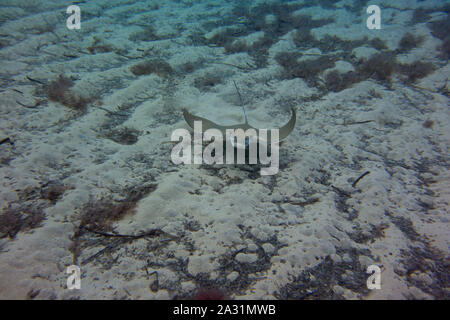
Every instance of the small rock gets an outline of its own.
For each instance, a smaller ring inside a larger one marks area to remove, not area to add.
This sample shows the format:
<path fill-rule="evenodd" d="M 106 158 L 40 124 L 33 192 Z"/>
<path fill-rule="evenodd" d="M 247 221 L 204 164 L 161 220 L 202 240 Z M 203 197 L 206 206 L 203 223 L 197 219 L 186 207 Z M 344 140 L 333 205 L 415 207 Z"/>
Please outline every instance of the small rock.
<path fill-rule="evenodd" d="M 238 253 L 235 258 L 238 262 L 245 263 L 252 263 L 257 261 L 258 257 L 256 254 L 252 254 Z"/>
<path fill-rule="evenodd" d="M 265 252 L 270 254 L 274 252 L 275 251 L 275 247 L 272 244 L 268 243 L 264 243 L 262 246 L 262 247 Z"/>
<path fill-rule="evenodd" d="M 239 273 L 235 271 L 234 271 L 230 273 L 227 277 L 228 280 L 232 282 L 233 281 L 234 281 L 239 277 Z"/>

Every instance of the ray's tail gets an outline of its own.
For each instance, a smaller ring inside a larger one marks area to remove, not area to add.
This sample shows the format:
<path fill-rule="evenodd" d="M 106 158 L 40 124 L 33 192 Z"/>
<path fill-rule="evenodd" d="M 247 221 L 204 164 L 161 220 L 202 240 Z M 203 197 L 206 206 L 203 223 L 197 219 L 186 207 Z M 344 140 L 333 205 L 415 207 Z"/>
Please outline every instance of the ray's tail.
<path fill-rule="evenodd" d="M 243 102 L 242 97 L 238 88 L 235 81 L 233 80 L 234 85 L 235 87 L 240 100 L 241 105 L 243 110 L 245 123 L 248 124 L 247 116 L 246 113 L 245 106 Z"/>

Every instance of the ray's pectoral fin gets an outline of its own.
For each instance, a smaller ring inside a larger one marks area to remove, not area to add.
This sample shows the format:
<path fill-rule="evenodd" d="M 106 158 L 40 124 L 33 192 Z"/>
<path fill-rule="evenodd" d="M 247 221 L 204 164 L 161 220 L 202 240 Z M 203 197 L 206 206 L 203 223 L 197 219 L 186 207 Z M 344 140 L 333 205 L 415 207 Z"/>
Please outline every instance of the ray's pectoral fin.
<path fill-rule="evenodd" d="M 293 130 L 295 126 L 296 122 L 296 112 L 295 108 L 293 108 L 291 109 L 292 113 L 291 118 L 284 126 L 279 129 L 279 141 L 280 141 L 286 138 Z"/>
<path fill-rule="evenodd" d="M 202 117 L 196 116 L 190 113 L 185 109 L 183 109 L 183 115 L 186 122 L 193 130 L 194 128 L 194 121 L 201 121 L 202 123 L 202 132 L 203 132 L 211 128 L 215 128 L 220 130 L 223 131 L 223 127 L 215 123 L 214 122 Z"/>
<path fill-rule="evenodd" d="M 243 129 L 244 131 L 251 128 L 257 130 L 259 130 L 251 126 L 246 123 L 242 124 L 227 126 L 222 126 L 215 123 L 214 122 L 202 117 L 196 116 L 190 113 L 185 109 L 183 109 L 183 115 L 185 120 L 190 127 L 194 130 L 194 121 L 202 121 L 202 132 L 203 132 L 211 128 L 219 129 L 224 135 L 226 129 Z M 292 107 L 292 113 L 291 118 L 284 126 L 279 129 L 279 136 L 278 143 L 284 139 L 292 132 L 295 127 L 296 121 L 296 110 Z M 270 132 L 268 132 L 268 141 L 271 141 L 270 136 Z"/>

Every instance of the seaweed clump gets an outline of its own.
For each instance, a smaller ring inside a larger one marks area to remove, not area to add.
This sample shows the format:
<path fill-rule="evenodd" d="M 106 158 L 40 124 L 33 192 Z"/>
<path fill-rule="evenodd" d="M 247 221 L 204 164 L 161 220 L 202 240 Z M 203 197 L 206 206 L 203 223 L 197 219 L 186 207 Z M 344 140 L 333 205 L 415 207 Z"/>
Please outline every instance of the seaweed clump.
<path fill-rule="evenodd" d="M 259 39 L 251 44 L 247 44 L 247 43 L 241 40 L 233 41 L 229 42 L 224 45 L 225 51 L 227 54 L 234 53 L 242 52 L 246 52 L 253 58 L 255 63 L 258 68 L 266 66 L 267 60 L 268 51 L 271 46 L 274 42 L 274 39 L 266 35 L 265 35 Z"/>
<path fill-rule="evenodd" d="M 406 53 L 413 49 L 414 48 L 418 47 L 424 40 L 423 36 L 416 36 L 409 32 L 408 31 L 401 39 L 399 43 L 399 45 L 398 52 L 402 53 Z"/>
<path fill-rule="evenodd" d="M 80 225 L 91 230 L 101 232 L 108 232 L 113 230 L 112 223 L 123 218 L 124 216 L 133 212 L 135 207 L 135 203 L 131 201 L 127 201 L 120 203 L 115 203 L 110 201 L 104 200 L 100 200 L 98 201 L 92 201 L 85 206 L 83 212 Z"/>
<path fill-rule="evenodd" d="M 226 28 L 215 34 L 208 41 L 209 44 L 213 44 L 217 46 L 226 47 L 230 47 L 232 43 L 234 40 L 234 35 L 236 32 L 236 30 L 232 28 Z"/>
<path fill-rule="evenodd" d="M 51 82 L 48 87 L 47 92 L 49 99 L 52 101 L 58 102 L 74 110 L 85 112 L 87 105 L 91 100 L 91 99 L 82 96 L 70 89 L 74 84 L 73 80 L 62 75 L 60 75 L 57 79 Z"/>
<path fill-rule="evenodd" d="M 63 195 L 68 188 L 68 187 L 63 184 L 56 181 L 49 181 L 41 187 L 40 191 L 40 195 L 41 199 L 43 199 L 48 200 L 51 204 L 55 204 L 58 200 L 62 198 Z"/>
<path fill-rule="evenodd" d="M 194 72 L 197 68 L 197 65 L 194 63 L 189 61 L 181 65 L 180 68 L 181 72 L 185 73 L 185 74 Z"/>
<path fill-rule="evenodd" d="M 166 77 L 170 76 L 173 72 L 172 66 L 163 60 L 159 59 L 154 59 L 142 62 L 133 65 L 130 69 L 133 74 L 138 76 L 143 75 L 148 75 L 154 73 L 161 77 Z"/>
<path fill-rule="evenodd" d="M 415 61 L 409 64 L 402 64 L 397 62 L 394 53 L 388 52 L 374 55 L 368 60 L 361 63 L 358 70 L 361 80 L 371 78 L 380 81 L 385 81 L 390 82 L 392 76 L 394 72 L 404 76 L 404 81 L 407 83 L 412 83 L 428 75 L 437 68 L 430 62 Z"/>
<path fill-rule="evenodd" d="M 417 80 L 425 77 L 435 70 L 436 68 L 431 62 L 427 62 L 415 61 L 413 63 L 409 64 L 399 64 L 398 67 L 399 73 L 405 76 L 406 76 L 406 82 L 416 82 Z"/>
<path fill-rule="evenodd" d="M 107 199 L 103 198 L 95 200 L 92 199 L 81 208 L 81 216 L 79 224 L 72 237 L 73 241 L 69 249 L 73 255 L 73 261 L 76 262 L 84 246 L 82 237 L 88 232 L 105 235 L 109 235 L 108 232 L 114 232 L 114 228 L 113 223 L 118 221 L 126 216 L 134 212 L 137 202 L 150 193 L 157 189 L 157 185 L 149 184 L 148 185 L 128 188 L 125 193 L 122 201 L 115 201 L 109 198 Z"/>
<path fill-rule="evenodd" d="M 263 4 L 251 8 L 247 5 L 242 6 L 238 6 L 233 9 L 233 14 L 236 18 L 245 20 L 244 24 L 245 28 L 239 29 L 228 27 L 217 33 L 206 41 L 211 45 L 224 47 L 226 53 L 247 52 L 255 61 L 256 67 L 265 67 L 267 63 L 268 50 L 272 45 L 278 41 L 280 37 L 292 30 L 297 30 L 297 42 L 299 46 L 303 42 L 307 47 L 307 39 L 312 41 L 313 37 L 310 33 L 311 29 L 320 27 L 334 21 L 333 19 L 314 19 L 309 15 L 298 15 L 293 12 L 306 5 L 294 4 Z M 248 35 L 256 31 L 260 31 L 264 32 L 264 36 L 251 44 L 247 44 L 243 41 L 235 40 L 239 37 Z M 266 19 L 268 15 L 272 15 L 273 19 Z"/>
<path fill-rule="evenodd" d="M 390 81 L 390 79 L 395 70 L 396 63 L 394 54 L 389 52 L 384 53 L 379 53 L 374 55 L 367 60 L 361 60 L 358 68 L 358 72 L 363 78 L 372 78 L 379 81 Z"/>
<path fill-rule="evenodd" d="M 125 127 L 117 129 L 116 129 L 112 131 L 107 134 L 106 135 L 107 138 L 117 143 L 124 145 L 131 145 L 135 144 L 138 140 L 139 134 L 140 132 L 134 129 L 133 129 Z"/>
<path fill-rule="evenodd" d="M 20 209 L 22 208 L 15 209 L 9 206 L 5 208 L 0 216 L 0 238 L 8 237 L 12 239 L 21 231 L 27 231 L 39 227 L 44 219 L 45 219 L 45 215 L 42 209 L 38 208 L 30 208 Z"/>
<path fill-rule="evenodd" d="M 341 73 L 336 70 L 332 70 L 326 74 L 325 79 L 325 83 L 326 89 L 330 91 L 337 92 L 341 91 L 351 86 L 351 85 L 360 81 L 360 77 L 357 73 L 352 71 L 345 73 Z"/>
<path fill-rule="evenodd" d="M 282 52 L 275 55 L 275 60 L 283 67 L 283 71 L 281 77 L 285 79 L 302 78 L 309 84 L 316 84 L 318 80 L 318 75 L 325 70 L 330 68 L 334 66 L 336 60 L 333 56 L 329 56 L 325 55 L 313 60 L 297 61 L 299 54 L 290 52 Z"/>
<path fill-rule="evenodd" d="M 428 129 L 433 127 L 434 123 L 434 121 L 429 119 L 425 121 L 422 125 L 423 127 Z"/>
<path fill-rule="evenodd" d="M 413 13 L 412 18 L 411 24 L 423 23 L 424 22 L 428 21 L 431 17 L 429 13 L 430 13 L 430 10 L 420 7 L 416 9 L 415 9 Z"/>
<path fill-rule="evenodd" d="M 304 61 L 299 62 L 296 66 L 291 73 L 293 76 L 303 78 L 307 80 L 313 78 L 323 71 L 334 66 L 335 62 L 335 59 L 329 56 L 322 56 L 317 59 Z"/>
<path fill-rule="evenodd" d="M 448 30 L 450 30 L 450 15 L 447 15 L 447 17 L 443 19 L 431 22 L 428 24 L 430 27 L 432 35 L 442 40 L 444 40 L 448 35 Z"/>
<path fill-rule="evenodd" d="M 122 201 L 115 201 L 108 199 L 91 200 L 82 208 L 82 212 L 80 224 L 80 231 L 84 228 L 92 231 L 103 232 L 110 232 L 114 230 L 113 223 L 122 219 L 127 215 L 134 212 L 137 202 L 147 195 L 155 190 L 157 186 L 152 184 L 146 186 L 130 189 L 127 193 Z"/>
<path fill-rule="evenodd" d="M 310 29 L 299 29 L 294 32 L 292 36 L 292 39 L 294 43 L 297 47 L 307 47 L 309 46 L 316 41 L 315 37 L 311 33 Z"/>
<path fill-rule="evenodd" d="M 102 42 L 98 37 L 94 37 L 93 39 L 93 43 L 86 49 L 92 54 L 101 53 L 105 53 L 113 51 L 114 49 L 111 45 L 103 43 Z"/>
<path fill-rule="evenodd" d="M 328 91 L 338 92 L 347 88 L 356 83 L 369 79 L 371 79 L 389 84 L 394 74 L 399 74 L 405 83 L 413 83 L 420 79 L 425 77 L 437 68 L 430 62 L 415 61 L 409 64 L 400 64 L 396 59 L 395 52 L 380 52 L 372 56 L 368 59 L 361 59 L 356 64 L 356 71 L 342 73 L 337 70 L 333 70 L 326 73 L 323 79 L 324 89 Z M 326 70 L 333 67 L 337 57 L 330 55 L 324 55 L 314 60 L 297 61 L 297 59 L 302 55 L 295 52 L 281 52 L 275 56 L 276 62 L 284 68 L 280 78 L 287 79 L 302 78 L 310 85 L 320 85 L 318 81 L 321 73 Z"/>
<path fill-rule="evenodd" d="M 212 89 L 215 86 L 223 83 L 223 79 L 220 75 L 213 73 L 208 73 L 204 75 L 204 76 L 196 78 L 194 81 L 194 86 L 200 90 L 205 91 Z"/>
<path fill-rule="evenodd" d="M 373 46 L 372 47 L 380 51 L 388 48 L 385 42 L 386 41 L 381 40 L 380 38 L 376 37 L 377 38 L 373 38 L 369 43 Z"/>
<path fill-rule="evenodd" d="M 276 62 L 280 65 L 285 69 L 290 69 L 296 66 L 299 55 L 298 53 L 290 52 L 279 52 L 275 57 Z"/>

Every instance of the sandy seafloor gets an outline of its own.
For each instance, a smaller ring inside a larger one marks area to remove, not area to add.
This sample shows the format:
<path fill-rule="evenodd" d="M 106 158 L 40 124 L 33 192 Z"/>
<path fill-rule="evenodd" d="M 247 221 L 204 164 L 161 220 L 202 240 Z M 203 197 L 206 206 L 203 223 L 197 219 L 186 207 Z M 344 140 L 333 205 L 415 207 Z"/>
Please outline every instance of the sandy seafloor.
<path fill-rule="evenodd" d="M 252 1 L 247 8 L 239 8 L 239 1 L 87 1 L 81 4 L 81 30 L 67 30 L 65 10 L 71 1 L 6 1 L 0 2 L 0 140 L 9 137 L 14 144 L 1 143 L 0 299 L 182 299 L 191 297 L 202 288 L 218 288 L 232 299 L 449 299 L 449 276 L 448 271 L 449 235 L 448 212 L 449 191 L 448 150 L 450 129 L 448 56 L 442 54 L 443 41 L 430 26 L 448 17 L 443 1 L 370 1 L 381 6 L 382 30 L 366 29 L 365 1 L 306 1 L 276 2 Z M 182 116 L 182 108 L 222 124 L 240 123 L 243 118 L 233 79 L 241 91 L 251 125 L 261 128 L 275 128 L 287 122 L 291 106 L 297 108 L 297 127 L 281 146 L 279 174 L 261 178 L 258 167 L 225 165 L 174 165 L 170 159 L 172 130 L 187 127 Z M 396 70 L 385 79 L 371 75 L 342 89 L 330 90 L 326 75 L 334 69 L 343 73 L 358 69 L 357 61 L 366 61 L 379 52 L 393 52 L 398 63 L 431 62 L 435 70 L 410 82 Z M 60 75 L 73 79 L 72 93 L 89 99 L 84 113 L 48 99 L 48 87 Z M 334 63 L 316 74 L 300 72 L 292 76 L 275 59 L 281 51 L 299 54 L 293 64 L 329 56 Z M 289 19 L 302 15 L 329 20 L 322 25 L 303 25 L 316 40 L 299 45 Z M 82 228 L 97 212 L 107 213 L 123 203 L 130 204 L 126 214 L 109 221 L 109 229 Z M 132 74 L 130 67 L 147 60 L 169 63 L 170 68 L 142 75 Z M 81 267 L 81 290 L 67 290 L 65 269 L 74 263 Z M 366 268 L 373 264 L 381 268 L 381 290 L 368 290 Z M 343 40 L 366 40 L 326 50 L 314 46 L 327 35 Z M 408 50 L 398 50 L 401 37 L 409 31 L 422 41 Z M 228 49 L 214 36 L 228 29 L 235 40 Z M 271 40 L 258 50 L 245 49 L 266 34 Z M 386 48 L 370 45 L 375 37 L 385 42 Z M 115 233 L 126 235 L 149 235 L 133 238 L 110 237 Z M 353 188 L 356 178 L 370 170 Z"/>

